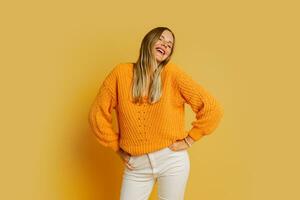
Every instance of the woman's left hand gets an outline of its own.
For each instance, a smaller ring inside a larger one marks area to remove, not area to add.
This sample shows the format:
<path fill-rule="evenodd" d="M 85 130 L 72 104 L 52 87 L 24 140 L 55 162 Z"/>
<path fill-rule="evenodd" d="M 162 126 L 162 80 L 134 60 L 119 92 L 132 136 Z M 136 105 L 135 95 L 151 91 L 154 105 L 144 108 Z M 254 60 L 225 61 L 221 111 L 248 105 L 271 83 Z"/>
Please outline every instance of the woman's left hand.
<path fill-rule="evenodd" d="M 189 146 L 185 141 L 184 139 L 180 140 L 179 140 L 170 145 L 169 148 L 174 151 L 177 151 L 187 149 L 189 148 Z M 194 140 L 189 136 L 186 138 L 190 144 L 193 144 L 194 142 Z"/>

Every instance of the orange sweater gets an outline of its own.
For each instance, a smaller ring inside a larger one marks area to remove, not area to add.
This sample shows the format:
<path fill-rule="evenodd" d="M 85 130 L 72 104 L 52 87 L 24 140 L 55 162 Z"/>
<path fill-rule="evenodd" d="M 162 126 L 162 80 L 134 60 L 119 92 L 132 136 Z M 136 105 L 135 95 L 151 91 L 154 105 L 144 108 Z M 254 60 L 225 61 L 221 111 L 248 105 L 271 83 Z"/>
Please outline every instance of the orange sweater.
<path fill-rule="evenodd" d="M 169 62 L 164 68 L 161 73 L 162 83 L 162 96 L 160 100 L 154 104 L 148 103 L 145 98 L 143 104 L 135 104 L 131 102 L 131 86 L 133 74 L 133 63 L 118 63 L 105 78 L 91 107 L 89 114 L 89 123 L 100 144 L 110 148 L 116 152 L 120 148 L 132 155 L 139 155 L 155 151 L 168 146 L 178 140 L 182 139 L 188 135 L 196 141 L 205 135 L 212 133 L 218 125 L 223 115 L 223 109 L 220 104 L 211 94 L 195 81 L 177 65 L 169 61 Z M 189 131 L 185 131 L 184 124 L 184 103 L 189 104 L 196 115 L 196 119 L 191 123 L 192 127 Z M 116 109 L 119 132 L 112 129 L 112 109 Z"/>

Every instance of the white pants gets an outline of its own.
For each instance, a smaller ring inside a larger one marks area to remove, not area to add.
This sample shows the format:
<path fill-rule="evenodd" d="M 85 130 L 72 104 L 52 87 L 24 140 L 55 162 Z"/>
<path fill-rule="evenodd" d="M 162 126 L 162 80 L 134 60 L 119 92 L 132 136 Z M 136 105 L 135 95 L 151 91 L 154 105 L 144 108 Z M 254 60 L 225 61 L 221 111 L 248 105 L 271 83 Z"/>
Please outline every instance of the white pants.
<path fill-rule="evenodd" d="M 157 180 L 158 186 L 158 194 L 159 200 L 184 200 L 184 195 L 185 189 L 189 174 L 190 168 L 190 161 L 189 156 L 187 150 L 182 150 L 174 151 L 169 148 L 170 147 L 166 147 L 157 151 L 137 156 L 131 156 L 128 162 L 134 168 L 130 170 L 125 164 L 122 182 L 120 196 L 120 200 L 148 200 L 152 190 L 154 184 Z"/>

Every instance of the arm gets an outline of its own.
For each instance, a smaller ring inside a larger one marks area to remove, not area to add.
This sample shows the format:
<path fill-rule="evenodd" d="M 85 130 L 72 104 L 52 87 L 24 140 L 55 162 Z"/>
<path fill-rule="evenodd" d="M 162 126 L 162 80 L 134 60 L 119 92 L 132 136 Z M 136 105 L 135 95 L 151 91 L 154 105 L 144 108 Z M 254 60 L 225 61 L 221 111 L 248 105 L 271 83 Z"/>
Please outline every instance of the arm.
<path fill-rule="evenodd" d="M 188 135 L 193 141 L 197 141 L 205 135 L 212 133 L 217 127 L 223 115 L 223 109 L 220 104 L 208 91 L 195 81 L 192 78 L 192 77 L 179 68 L 178 68 L 176 76 L 176 80 L 177 86 L 181 95 L 185 102 L 189 104 L 196 115 L 196 119 L 191 123 L 193 127 L 188 131 Z"/>
<path fill-rule="evenodd" d="M 114 131 L 112 125 L 112 112 L 115 108 L 117 104 L 116 93 L 116 81 L 115 70 L 113 70 L 106 78 L 102 84 L 94 101 L 93 102 L 89 112 L 88 120 L 91 128 L 97 139 L 101 145 L 111 148 L 113 151 L 118 152 L 120 148 L 119 147 L 119 143 L 118 141 L 119 137 L 119 133 Z"/>

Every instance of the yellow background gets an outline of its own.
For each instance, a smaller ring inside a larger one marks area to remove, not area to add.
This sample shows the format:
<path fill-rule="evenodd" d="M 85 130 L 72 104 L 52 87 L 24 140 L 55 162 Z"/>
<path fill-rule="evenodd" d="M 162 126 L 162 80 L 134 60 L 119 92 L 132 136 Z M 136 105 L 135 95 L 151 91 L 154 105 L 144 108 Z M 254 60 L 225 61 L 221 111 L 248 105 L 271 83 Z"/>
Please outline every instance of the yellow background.
<path fill-rule="evenodd" d="M 1 138 L 0 199 L 45 200 L 109 200 L 118 199 L 122 172 L 124 167 L 120 158 L 113 152 L 99 145 L 90 130 L 87 121 L 88 110 L 104 77 L 117 63 L 136 61 L 142 37 L 151 29 L 158 26 L 167 26 L 176 34 L 176 46 L 172 60 L 182 67 L 220 100 L 224 108 L 224 117 L 218 129 L 212 134 L 195 143 L 189 151 L 191 162 L 190 178 L 186 190 L 186 200 L 265 200 L 300 199 L 299 188 L 300 173 L 299 158 L 299 84 L 299 52 L 299 5 L 294 1 L 240 1 L 236 0 L 220 1 L 136 1 L 66 1 L 2 1 L 0 8 L 1 29 L 0 33 L 1 99 Z M 190 108 L 186 105 L 186 130 L 195 117 Z M 156 199 L 157 187 L 155 186 L 150 199 Z"/>

